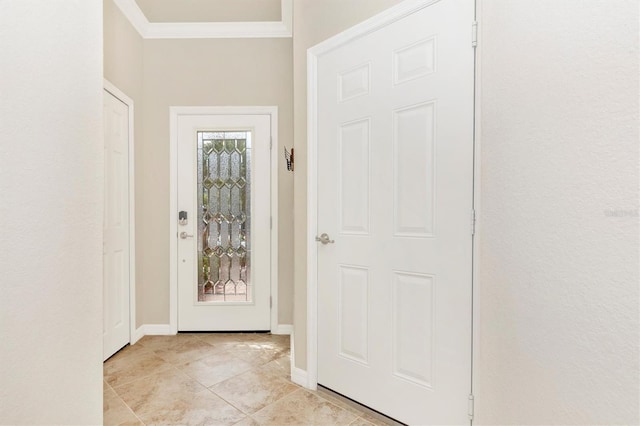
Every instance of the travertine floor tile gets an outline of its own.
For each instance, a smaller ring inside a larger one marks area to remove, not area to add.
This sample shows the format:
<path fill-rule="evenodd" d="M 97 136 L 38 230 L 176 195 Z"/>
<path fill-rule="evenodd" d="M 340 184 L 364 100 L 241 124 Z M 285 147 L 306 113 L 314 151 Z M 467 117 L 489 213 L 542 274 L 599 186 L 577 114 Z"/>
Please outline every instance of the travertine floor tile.
<path fill-rule="evenodd" d="M 167 371 L 114 388 L 116 392 L 145 424 L 182 424 L 186 425 L 201 424 L 232 425 L 243 419 L 245 415 L 241 412 L 224 401 L 193 379 L 174 369 Z"/>
<path fill-rule="evenodd" d="M 369 422 L 361 417 L 359 417 L 353 421 L 349 426 L 375 426 L 374 424 Z"/>
<path fill-rule="evenodd" d="M 289 335 L 278 335 L 267 333 L 268 334 L 263 334 L 261 335 L 263 339 L 276 344 L 282 347 L 290 348 L 291 336 Z"/>
<path fill-rule="evenodd" d="M 108 395 L 109 396 L 115 395 L 115 394 L 111 387 L 107 382 L 103 380 L 103 396 L 105 399 Z"/>
<path fill-rule="evenodd" d="M 249 416 L 247 417 L 238 423 L 237 423 L 233 426 L 260 426 L 260 423 L 259 423 L 251 417 Z"/>
<path fill-rule="evenodd" d="M 172 369 L 158 373 L 152 375 L 123 385 L 114 387 L 114 391 L 136 412 L 140 409 L 151 404 L 162 404 L 178 395 L 185 394 L 192 395 L 205 390 L 206 388 L 193 379 L 180 372 L 173 367 Z"/>
<path fill-rule="evenodd" d="M 376 426 L 397 426 L 401 424 L 380 414 L 373 412 L 369 412 L 365 407 L 366 412 L 361 416 L 364 420 Z"/>
<path fill-rule="evenodd" d="M 198 335 L 199 339 L 206 342 L 217 348 L 227 350 L 242 356 L 244 360 L 253 364 L 258 365 L 266 363 L 290 353 L 289 346 L 290 340 L 289 336 L 280 336 L 263 333 L 204 333 Z M 286 339 L 281 338 L 286 337 Z"/>
<path fill-rule="evenodd" d="M 277 359 L 290 354 L 290 351 L 288 347 L 283 347 L 275 343 L 266 341 L 257 341 L 255 342 L 248 342 L 240 346 L 237 346 L 234 350 L 238 357 L 256 366 L 263 365 Z"/>
<path fill-rule="evenodd" d="M 397 426 L 401 424 L 366 407 L 323 388 L 319 387 L 315 393 L 322 398 L 326 399 L 330 402 L 355 414 L 361 417 L 363 421 L 376 426 Z M 363 423 L 364 426 L 367 423 Z"/>
<path fill-rule="evenodd" d="M 207 390 L 193 398 L 188 398 L 181 396 L 175 399 L 171 404 L 152 410 L 143 412 L 141 419 L 148 425 L 153 425 L 157 424 L 168 425 L 233 425 L 244 418 L 245 414 L 241 412 Z"/>
<path fill-rule="evenodd" d="M 291 380 L 290 379 L 291 366 L 290 361 L 290 357 L 291 356 L 287 355 L 280 358 L 274 360 L 257 368 L 261 371 Z"/>
<path fill-rule="evenodd" d="M 154 353 L 159 357 L 173 364 L 182 364 L 200 359 L 211 355 L 220 350 L 215 348 L 211 345 L 198 339 L 188 340 L 179 345 L 154 350 Z"/>
<path fill-rule="evenodd" d="M 180 333 L 176 335 L 164 336 L 145 336 L 136 343 L 133 347 L 139 346 L 151 351 L 168 349 L 180 347 L 181 346 L 188 341 L 199 340 L 196 334 L 188 334 Z"/>
<path fill-rule="evenodd" d="M 213 392 L 244 412 L 248 414 L 253 413 L 278 400 L 299 388 L 298 386 L 285 379 L 255 370 L 250 371 L 227 380 L 211 387 Z"/>
<path fill-rule="evenodd" d="M 386 426 L 396 423 L 368 409 L 325 390 L 314 392 L 303 389 L 290 382 L 290 337 L 256 333 L 182 333 L 175 336 L 146 336 L 133 346 L 126 347 L 104 363 L 104 424 L 123 425 L 190 425 L 195 424 L 252 426 L 319 425 Z"/>
<path fill-rule="evenodd" d="M 184 364 L 177 367 L 182 371 L 202 384 L 207 387 L 217 384 L 225 380 L 243 373 L 253 368 L 253 364 L 240 359 L 232 351 L 220 351 L 199 360 Z"/>
<path fill-rule="evenodd" d="M 105 362 L 103 367 L 104 375 L 104 379 L 110 386 L 118 386 L 150 375 L 171 368 L 171 365 L 153 353 L 154 352 L 146 351 L 137 351 L 118 357 L 114 357 Z"/>
<path fill-rule="evenodd" d="M 255 420 L 262 425 L 347 425 L 356 419 L 358 416 L 335 405 L 313 393 L 307 391 L 303 389 L 300 389 L 287 396 L 252 415 Z"/>
<path fill-rule="evenodd" d="M 103 424 L 109 426 L 114 425 L 143 425 L 140 421 L 126 404 L 109 388 L 109 392 L 105 396 L 103 403 Z"/>
<path fill-rule="evenodd" d="M 262 341 L 264 340 L 264 333 L 203 333 L 196 335 L 199 339 L 214 346 L 223 348 L 228 350 L 234 348 L 239 345 L 242 345 L 249 342 Z"/>
<path fill-rule="evenodd" d="M 358 416 L 362 416 L 365 412 L 363 407 L 356 403 L 324 389 L 319 386 L 317 391 L 308 391 L 314 393 L 320 397 L 327 400 L 333 404 L 338 406 Z"/>
<path fill-rule="evenodd" d="M 127 345 L 116 353 L 111 357 L 104 362 L 109 362 L 127 358 L 131 356 L 139 355 L 141 353 L 147 353 L 151 351 L 139 344 L 135 344 L 133 345 Z"/>

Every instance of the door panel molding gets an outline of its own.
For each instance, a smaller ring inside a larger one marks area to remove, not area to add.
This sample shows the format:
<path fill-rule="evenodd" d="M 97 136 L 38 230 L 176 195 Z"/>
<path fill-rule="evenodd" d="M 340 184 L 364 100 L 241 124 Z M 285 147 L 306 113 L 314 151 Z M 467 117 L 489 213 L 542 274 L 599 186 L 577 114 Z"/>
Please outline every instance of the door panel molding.
<path fill-rule="evenodd" d="M 176 334 L 178 330 L 178 251 L 177 239 L 178 227 L 178 122 L 180 116 L 217 115 L 270 115 L 272 147 L 270 151 L 271 182 L 270 187 L 270 214 L 273 219 L 271 230 L 270 287 L 272 302 L 270 316 L 270 327 L 272 333 L 279 334 L 278 315 L 278 178 L 278 106 L 239 106 L 227 107 L 211 106 L 207 107 L 189 106 L 170 106 L 170 228 L 169 232 L 170 248 L 170 310 L 169 325 L 171 334 Z"/>
<path fill-rule="evenodd" d="M 141 336 L 137 333 L 136 314 L 136 261 L 135 220 L 135 160 L 134 115 L 134 101 L 107 79 L 103 79 L 103 89 L 128 106 L 128 154 L 129 158 L 128 171 L 129 203 L 129 309 L 129 317 L 130 321 L 129 340 L 130 344 L 136 343 Z"/>

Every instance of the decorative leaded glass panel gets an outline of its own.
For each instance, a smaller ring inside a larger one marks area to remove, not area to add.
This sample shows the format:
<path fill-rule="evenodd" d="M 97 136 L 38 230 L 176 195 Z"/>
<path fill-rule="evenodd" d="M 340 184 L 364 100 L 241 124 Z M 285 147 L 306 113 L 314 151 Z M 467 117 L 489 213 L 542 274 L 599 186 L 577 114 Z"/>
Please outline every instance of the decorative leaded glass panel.
<path fill-rule="evenodd" d="M 251 132 L 232 132 L 198 131 L 198 185 L 197 194 L 199 206 L 198 213 L 198 302 L 252 302 L 252 288 L 250 280 L 250 199 L 250 186 Z"/>

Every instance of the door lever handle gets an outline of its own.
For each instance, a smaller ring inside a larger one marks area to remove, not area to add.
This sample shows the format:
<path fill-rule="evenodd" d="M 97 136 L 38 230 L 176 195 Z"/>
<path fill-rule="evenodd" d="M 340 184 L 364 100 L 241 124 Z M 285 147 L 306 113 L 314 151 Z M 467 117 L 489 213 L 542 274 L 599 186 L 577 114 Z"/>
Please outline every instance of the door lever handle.
<path fill-rule="evenodd" d="M 315 241 L 322 243 L 324 245 L 331 243 L 335 243 L 335 241 L 330 239 L 329 235 L 326 233 L 324 233 L 319 236 L 320 237 L 316 236 L 315 239 Z"/>
<path fill-rule="evenodd" d="M 182 239 L 193 238 L 194 235 L 190 234 L 186 233 L 188 232 L 182 231 L 184 232 L 180 232 L 179 237 Z"/>

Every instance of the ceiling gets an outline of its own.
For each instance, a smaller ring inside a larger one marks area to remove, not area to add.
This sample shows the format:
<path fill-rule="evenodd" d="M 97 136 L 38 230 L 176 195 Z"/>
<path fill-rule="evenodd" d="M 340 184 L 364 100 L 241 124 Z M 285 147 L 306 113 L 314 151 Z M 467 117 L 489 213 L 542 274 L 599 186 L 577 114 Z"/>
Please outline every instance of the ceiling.
<path fill-rule="evenodd" d="M 135 0 L 138 6 L 150 23 L 185 22 L 244 22 L 281 21 L 281 0 Z"/>

